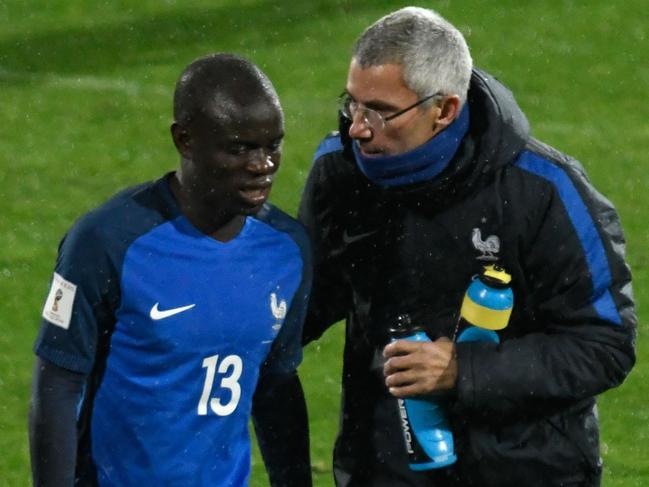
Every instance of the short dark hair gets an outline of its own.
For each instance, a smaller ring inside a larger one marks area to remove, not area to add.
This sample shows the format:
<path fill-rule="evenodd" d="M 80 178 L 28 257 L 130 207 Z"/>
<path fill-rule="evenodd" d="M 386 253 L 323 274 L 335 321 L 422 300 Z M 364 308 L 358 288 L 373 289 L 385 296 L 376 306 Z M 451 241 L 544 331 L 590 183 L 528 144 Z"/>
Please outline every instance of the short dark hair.
<path fill-rule="evenodd" d="M 188 125 L 193 121 L 203 116 L 210 116 L 229 115 L 234 107 L 246 107 L 264 100 L 276 105 L 281 110 L 277 94 L 269 78 L 252 62 L 242 57 L 233 54 L 215 53 L 197 59 L 186 67 L 177 82 L 174 97 L 174 120 L 182 125 Z"/>

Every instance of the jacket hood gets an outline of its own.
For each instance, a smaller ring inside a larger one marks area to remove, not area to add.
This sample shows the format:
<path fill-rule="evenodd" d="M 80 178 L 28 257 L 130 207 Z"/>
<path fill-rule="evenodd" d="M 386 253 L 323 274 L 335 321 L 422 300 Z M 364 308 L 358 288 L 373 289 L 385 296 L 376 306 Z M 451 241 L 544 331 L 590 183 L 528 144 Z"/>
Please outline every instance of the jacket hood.
<path fill-rule="evenodd" d="M 474 69 L 472 75 L 468 96 L 468 100 L 472 115 L 469 132 L 465 140 L 474 142 L 477 146 L 472 155 L 478 172 L 483 173 L 490 172 L 499 167 L 512 163 L 528 141 L 530 134 L 530 128 L 526 117 L 515 100 L 510 90 L 492 76 L 482 70 Z"/>

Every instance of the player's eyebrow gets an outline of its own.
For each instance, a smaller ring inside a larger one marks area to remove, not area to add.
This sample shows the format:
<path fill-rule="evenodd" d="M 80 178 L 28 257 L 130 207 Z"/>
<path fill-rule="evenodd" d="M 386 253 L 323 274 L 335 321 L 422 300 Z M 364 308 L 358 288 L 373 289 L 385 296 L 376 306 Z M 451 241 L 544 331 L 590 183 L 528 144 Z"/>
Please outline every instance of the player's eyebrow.
<path fill-rule="evenodd" d="M 269 144 L 278 144 L 282 142 L 285 136 L 284 132 L 280 132 L 276 137 L 263 141 L 258 140 L 260 139 L 251 140 L 245 139 L 235 135 L 226 138 L 225 143 L 231 145 L 240 145 L 253 148 Z"/>

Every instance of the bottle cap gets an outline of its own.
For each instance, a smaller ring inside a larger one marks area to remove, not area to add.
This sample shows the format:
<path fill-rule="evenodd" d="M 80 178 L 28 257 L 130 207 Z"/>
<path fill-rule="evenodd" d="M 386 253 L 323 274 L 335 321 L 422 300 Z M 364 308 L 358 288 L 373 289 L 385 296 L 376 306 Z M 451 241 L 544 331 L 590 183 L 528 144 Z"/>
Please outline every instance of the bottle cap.
<path fill-rule="evenodd" d="M 394 324 L 389 330 L 391 336 L 398 338 L 408 336 L 414 332 L 422 330 L 422 326 L 415 325 L 412 323 L 411 316 L 405 313 L 397 316 Z"/>
<path fill-rule="evenodd" d="M 495 265 L 489 265 L 484 267 L 484 271 L 481 277 L 484 277 L 488 284 L 492 284 L 501 287 L 506 287 L 511 281 L 511 275 L 506 272 L 503 268 Z"/>

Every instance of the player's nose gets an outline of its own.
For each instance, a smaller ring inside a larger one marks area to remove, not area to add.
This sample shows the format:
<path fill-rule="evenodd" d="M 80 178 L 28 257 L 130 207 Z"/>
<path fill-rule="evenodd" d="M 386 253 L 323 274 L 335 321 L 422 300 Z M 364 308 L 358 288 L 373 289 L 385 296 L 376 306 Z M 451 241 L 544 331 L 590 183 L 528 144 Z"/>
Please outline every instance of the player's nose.
<path fill-rule="evenodd" d="M 250 171 L 260 175 L 269 175 L 274 173 L 277 169 L 278 164 L 270 154 L 263 150 L 258 150 L 250 160 L 248 167 Z"/>

